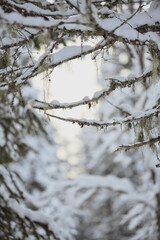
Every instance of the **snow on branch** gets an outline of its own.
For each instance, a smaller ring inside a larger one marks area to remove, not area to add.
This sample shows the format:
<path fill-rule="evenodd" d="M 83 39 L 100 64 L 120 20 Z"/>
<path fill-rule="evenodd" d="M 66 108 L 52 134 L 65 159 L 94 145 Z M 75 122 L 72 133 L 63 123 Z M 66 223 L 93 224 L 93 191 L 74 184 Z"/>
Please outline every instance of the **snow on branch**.
<path fill-rule="evenodd" d="M 83 50 L 81 46 L 67 46 L 60 50 L 56 53 L 52 54 L 51 53 L 56 45 L 58 41 L 59 41 L 63 34 L 60 34 L 60 35 L 59 39 L 55 42 L 47 49 L 43 55 L 41 55 L 37 61 L 28 71 L 21 75 L 22 76 L 18 79 L 17 80 L 17 84 L 19 84 L 21 85 L 26 82 L 29 78 L 34 77 L 38 74 L 52 68 L 52 69 L 56 67 L 61 64 L 66 62 L 80 57 L 84 55 L 87 55 L 99 49 L 101 49 L 106 45 L 106 41 L 102 40 L 101 40 L 94 46 L 86 46 L 88 45 L 83 46 Z M 44 61 L 49 57 L 50 58 L 48 61 Z"/>
<path fill-rule="evenodd" d="M 134 45 L 145 45 L 149 46 L 150 45 L 150 41 L 153 41 L 157 46 L 158 51 L 159 49 L 159 38 L 156 36 L 152 34 L 148 34 L 147 28 L 148 29 L 153 29 L 158 32 L 159 30 L 159 10 L 160 8 L 152 10 L 149 11 L 149 13 L 145 11 L 146 12 L 140 12 L 143 7 L 141 4 L 134 13 L 129 16 L 124 14 L 120 14 L 116 12 L 113 12 L 111 16 L 107 18 L 103 19 L 101 19 L 92 12 L 92 20 L 94 21 L 99 33 L 103 33 L 107 40 L 108 37 L 108 41 L 118 41 L 124 43 L 128 43 Z"/>
<path fill-rule="evenodd" d="M 56 67 L 66 62 L 80 57 L 86 55 L 103 48 L 106 44 L 106 41 L 103 39 L 98 42 L 95 46 L 84 45 L 83 48 L 80 46 L 67 46 L 57 52 L 52 54 L 52 52 L 54 48 L 61 39 L 63 35 L 63 34 L 64 33 L 60 34 L 58 39 L 52 43 L 52 44 L 39 58 L 34 64 L 30 65 L 29 69 L 23 73 L 20 77 L 16 79 L 14 83 L 21 86 L 23 84 L 29 79 L 36 76 L 40 73 Z M 12 85 L 14 81 L 11 80 Z M 5 84 L 8 85 L 10 82 L 9 82 Z M 4 86 L 4 84 L 1 85 Z"/>
<path fill-rule="evenodd" d="M 144 73 L 140 76 L 135 78 L 129 79 L 128 78 L 123 81 L 113 78 L 109 78 L 112 82 L 110 87 L 108 88 L 103 89 L 94 93 L 92 98 L 85 97 L 81 100 L 76 102 L 68 103 L 61 103 L 55 100 L 54 100 L 50 103 L 42 102 L 44 101 L 34 100 L 32 103 L 32 107 L 36 109 L 42 110 L 57 109 L 63 109 L 72 108 L 83 105 L 87 105 L 88 103 L 89 108 L 91 107 L 92 103 L 97 103 L 99 99 L 109 95 L 115 90 L 118 88 L 121 88 L 130 87 L 135 84 L 135 83 L 143 80 L 151 76 L 152 75 L 152 71 L 149 71 Z"/>
<path fill-rule="evenodd" d="M 119 178 L 113 175 L 104 176 L 90 175 L 89 176 L 85 175 L 79 175 L 73 182 L 74 185 L 74 181 L 77 185 L 77 188 L 81 189 L 92 188 L 100 188 L 100 187 L 104 188 L 108 188 L 114 191 L 120 192 L 133 193 L 134 191 L 133 185 L 131 183 L 128 179 L 124 178 Z"/>
<path fill-rule="evenodd" d="M 47 235 L 50 234 L 51 237 L 52 235 L 52 239 L 50 236 L 50 239 L 60 240 L 59 236 L 58 238 L 59 232 L 58 233 L 57 228 L 59 231 L 59 226 L 54 222 L 53 218 L 48 216 L 41 211 L 34 211 L 23 206 L 17 203 L 17 201 L 11 199 L 9 202 L 9 205 L 11 209 L 15 211 L 16 215 L 23 224 L 24 220 L 29 222 L 33 228 L 34 227 L 36 229 L 36 226 L 41 227 L 45 230 Z M 36 230 L 35 231 L 36 234 Z M 37 235 L 38 237 L 38 234 Z"/>
<path fill-rule="evenodd" d="M 61 22 L 61 20 L 54 19 L 50 17 L 46 18 L 46 17 L 44 14 L 44 10 L 39 12 L 39 8 L 37 11 L 37 6 L 34 5 L 36 4 L 26 4 L 26 7 L 27 5 L 29 9 L 27 12 L 27 7 L 23 8 L 19 6 L 21 5 L 15 4 L 14 3 L 13 7 L 11 3 L 12 9 L 12 11 L 8 12 L 7 13 L 8 8 L 10 11 L 11 7 L 8 4 L 11 2 L 9 1 L 2 1 L 2 3 L 0 3 L 0 12 L 1 18 L 2 18 L 11 24 L 15 24 L 14 23 L 22 25 L 28 27 L 33 27 L 31 28 L 37 27 L 35 28 L 49 27 L 53 27 L 58 26 Z M 34 16 L 33 14 L 34 11 Z"/>
<path fill-rule="evenodd" d="M 78 2 L 71 0 L 66 0 L 66 1 L 70 7 L 72 7 L 76 9 L 77 11 L 78 12 L 79 12 L 78 3 Z"/>
<path fill-rule="evenodd" d="M 101 8 L 96 7 L 96 2 L 92 1 L 90 9 L 90 16 L 85 16 L 82 5 L 84 5 L 83 1 L 79 1 L 78 5 L 76 1 L 70 0 L 64 1 L 64 7 L 66 7 L 67 11 L 63 11 L 63 6 L 61 7 L 59 6 L 57 11 L 54 11 L 50 5 L 46 11 L 44 6 L 39 6 L 35 3 L 18 4 L 9 0 L 5 1 L 3 0 L 0 4 L 0 12 L 1 18 L 5 19 L 8 23 L 13 24 L 19 24 L 28 27 L 39 29 L 54 29 L 66 32 L 81 32 L 92 35 L 97 36 L 105 36 L 106 40 L 111 42 L 120 41 L 124 43 L 130 43 L 134 45 L 149 45 L 149 41 L 155 41 L 158 46 L 159 41 L 157 37 L 148 34 L 148 29 L 159 31 L 159 9 L 156 9 L 149 12 L 149 14 L 146 12 L 140 12 L 143 6 L 138 7 L 134 14 L 131 14 L 130 16 L 113 11 L 107 9 L 107 14 L 111 17 L 105 18 L 101 18 L 98 14 Z M 89 14 L 87 9 L 85 14 Z M 56 3 L 54 3 L 57 9 Z M 69 11 L 70 14 L 66 13 Z M 12 8 L 12 11 L 9 10 Z"/>
<path fill-rule="evenodd" d="M 87 55 L 93 52 L 103 48 L 106 44 L 106 42 L 103 38 L 103 40 L 101 40 L 94 46 L 84 45 L 82 49 L 82 46 L 68 46 L 63 48 L 63 49 L 56 53 L 51 55 L 50 57 L 51 59 L 51 63 L 49 65 L 50 69 L 51 67 L 55 67 L 65 62 L 78 58 L 82 56 Z"/>
<path fill-rule="evenodd" d="M 126 178 L 120 178 L 110 174 L 106 176 L 91 175 L 81 174 L 74 179 L 70 180 L 55 181 L 51 187 L 58 190 L 61 186 L 61 189 L 67 189 L 72 186 L 73 191 L 77 192 L 86 189 L 95 189 L 96 192 L 96 188 L 107 188 L 113 191 L 119 192 L 122 193 L 132 193 L 134 192 L 134 188 L 131 182 Z"/>
<path fill-rule="evenodd" d="M 160 136 L 158 136 L 158 137 L 150 139 L 150 140 L 143 142 L 139 142 L 132 145 L 125 145 L 127 146 L 123 145 L 119 147 L 119 148 L 114 151 L 115 152 L 117 152 L 123 150 L 127 151 L 128 150 L 133 149 L 144 146 L 145 145 L 151 145 L 157 142 L 160 142 Z"/>
<path fill-rule="evenodd" d="M 151 109 L 144 112 L 139 113 L 135 113 L 134 115 L 128 117 L 121 120 L 115 120 L 112 122 L 99 121 L 83 119 L 69 118 L 65 118 L 54 115 L 47 113 L 45 114 L 50 117 L 51 117 L 64 121 L 74 123 L 72 124 L 77 123 L 80 127 L 87 126 L 92 126 L 97 127 L 102 129 L 105 127 L 120 125 L 125 124 L 136 122 L 150 118 L 156 116 L 154 117 L 158 117 L 159 112 L 160 114 L 160 110 L 159 106 L 155 109 Z"/>
<path fill-rule="evenodd" d="M 23 39 L 14 39 L 13 37 L 12 41 L 10 37 L 6 37 L 2 39 L 1 38 L 0 45 L 0 50 L 8 50 L 6 49 L 11 48 L 17 46 L 22 46 L 26 45 L 30 41 L 34 39 L 39 36 L 39 35 L 41 31 L 39 31 L 35 30 L 35 33 L 31 33 L 28 31 L 24 29 L 24 30 L 23 34 L 21 30 L 21 38 Z"/>

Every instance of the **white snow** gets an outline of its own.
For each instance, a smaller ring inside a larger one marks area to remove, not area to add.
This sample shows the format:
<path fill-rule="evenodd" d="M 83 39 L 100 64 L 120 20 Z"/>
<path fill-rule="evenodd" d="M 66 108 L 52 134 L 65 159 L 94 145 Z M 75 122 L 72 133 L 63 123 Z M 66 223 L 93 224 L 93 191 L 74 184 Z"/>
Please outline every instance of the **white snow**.
<path fill-rule="evenodd" d="M 68 46 L 66 47 L 65 47 L 61 50 L 54 54 L 51 54 L 50 56 L 52 61 L 51 65 L 54 64 L 52 65 L 57 65 L 57 64 L 73 58 L 77 56 L 79 56 L 80 57 L 83 52 L 84 55 L 84 53 L 89 51 L 93 49 L 93 47 L 89 46 L 83 46 L 83 50 L 81 46 Z"/>

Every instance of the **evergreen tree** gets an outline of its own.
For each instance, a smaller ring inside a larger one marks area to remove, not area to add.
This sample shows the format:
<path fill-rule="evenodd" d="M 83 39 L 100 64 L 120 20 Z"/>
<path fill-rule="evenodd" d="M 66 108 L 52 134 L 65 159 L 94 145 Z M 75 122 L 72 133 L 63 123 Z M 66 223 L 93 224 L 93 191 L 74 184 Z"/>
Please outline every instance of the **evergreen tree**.
<path fill-rule="evenodd" d="M 159 0 L 150 1 L 118 0 L 109 1 L 97 0 L 61 0 L 49 2 L 45 0 L 40 1 L 0 0 L 0 27 L 0 93 L 1 97 L 0 116 L 0 140 L 1 159 L 0 174 L 1 178 L 0 195 L 0 238 L 5 239 L 118 239 L 160 239 L 160 218 L 159 214 L 160 200 L 158 181 L 158 169 L 156 170 L 153 158 L 158 156 L 160 136 L 159 129 L 159 63 L 160 58 L 159 41 L 160 22 L 159 17 L 160 5 Z M 48 77 L 57 66 L 74 59 L 90 55 L 94 61 L 98 57 L 102 58 L 103 69 L 102 80 L 104 88 L 100 91 L 95 93 L 92 98 L 86 97 L 77 102 L 69 103 L 59 103 L 56 99 L 49 103 L 37 99 L 32 84 L 32 79 L 43 73 Z M 91 129 L 91 136 L 87 131 L 88 146 L 86 143 L 85 156 L 86 174 L 70 181 L 63 178 L 55 152 L 56 148 L 47 123 L 34 109 L 43 110 L 47 116 L 83 126 L 90 126 L 100 129 L 98 133 Z M 48 110 L 74 108 L 85 104 L 90 108 L 104 98 L 108 101 L 102 103 L 96 120 L 66 118 L 52 114 Z M 142 150 L 144 162 L 142 162 L 141 150 L 137 149 L 147 145 L 149 150 Z M 34 55 L 35 48 L 40 52 L 37 60 Z M 124 53 L 127 59 L 126 63 L 120 62 Z M 129 77 L 123 76 L 124 69 L 129 71 Z M 92 45 L 87 45 L 85 40 L 92 40 Z M 110 69 L 109 61 L 115 61 Z M 79 216 L 80 226 L 78 227 L 77 215 Z M 81 44 L 76 46 L 79 39 Z"/>

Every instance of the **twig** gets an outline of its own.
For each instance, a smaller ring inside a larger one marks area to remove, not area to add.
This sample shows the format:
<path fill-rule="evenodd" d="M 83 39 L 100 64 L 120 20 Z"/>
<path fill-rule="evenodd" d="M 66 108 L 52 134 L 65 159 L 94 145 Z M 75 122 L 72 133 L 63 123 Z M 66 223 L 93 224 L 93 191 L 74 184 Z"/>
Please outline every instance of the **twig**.
<path fill-rule="evenodd" d="M 135 16 L 140 9 L 141 8 L 144 6 L 139 6 L 139 8 L 128 18 L 118 26 L 114 29 L 113 29 L 111 33 L 113 33 L 122 26 Z"/>
<path fill-rule="evenodd" d="M 125 146 L 123 145 L 119 147 L 119 148 L 114 151 L 115 152 L 121 151 L 122 150 L 126 150 L 124 151 L 128 150 L 140 147 L 145 145 L 152 144 L 156 143 L 156 142 L 160 141 L 160 136 L 156 137 L 158 138 L 153 138 L 148 141 L 142 142 L 140 143 L 136 143 L 132 145 Z"/>

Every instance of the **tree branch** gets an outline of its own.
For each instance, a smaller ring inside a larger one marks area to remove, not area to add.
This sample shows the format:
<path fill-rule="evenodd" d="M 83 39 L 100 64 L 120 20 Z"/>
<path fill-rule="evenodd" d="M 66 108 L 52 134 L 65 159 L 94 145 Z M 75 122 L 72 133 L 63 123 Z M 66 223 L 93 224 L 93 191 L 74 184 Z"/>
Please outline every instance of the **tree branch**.
<path fill-rule="evenodd" d="M 123 150 L 127 151 L 128 150 L 133 149 L 144 146 L 145 145 L 149 145 L 153 144 L 157 142 L 160 142 L 160 136 L 156 137 L 158 138 L 153 138 L 148 141 L 138 143 L 132 144 L 134 145 L 129 145 L 125 146 L 123 145 L 119 147 L 119 148 L 114 151 L 115 152 L 117 152 Z"/>
<path fill-rule="evenodd" d="M 68 122 L 75 123 L 82 127 L 85 126 L 91 126 L 103 128 L 106 127 L 119 125 L 136 122 L 147 119 L 148 118 L 155 116 L 158 117 L 158 115 L 160 112 L 160 108 L 156 108 L 158 109 L 151 109 L 141 113 L 137 115 L 137 114 L 128 117 L 121 120 L 116 120 L 112 122 L 99 121 L 83 119 L 69 118 L 65 118 L 50 114 L 46 113 L 47 116 L 51 117 Z"/>
<path fill-rule="evenodd" d="M 152 75 L 152 71 L 147 71 L 149 72 L 144 73 L 140 76 L 136 78 L 130 79 L 126 79 L 125 81 L 121 81 L 117 79 L 111 78 L 108 79 L 112 81 L 110 88 L 106 88 L 102 90 L 95 93 L 91 99 L 89 99 L 85 98 L 79 101 L 71 103 L 60 103 L 57 101 L 53 101 L 50 103 L 42 102 L 44 101 L 34 100 L 32 103 L 32 107 L 36 109 L 42 110 L 57 109 L 70 109 L 79 106 L 88 104 L 89 108 L 91 107 L 92 103 L 98 103 L 98 100 L 104 97 L 109 95 L 118 88 L 121 88 L 130 87 L 135 84 L 135 83 L 143 80 Z"/>

